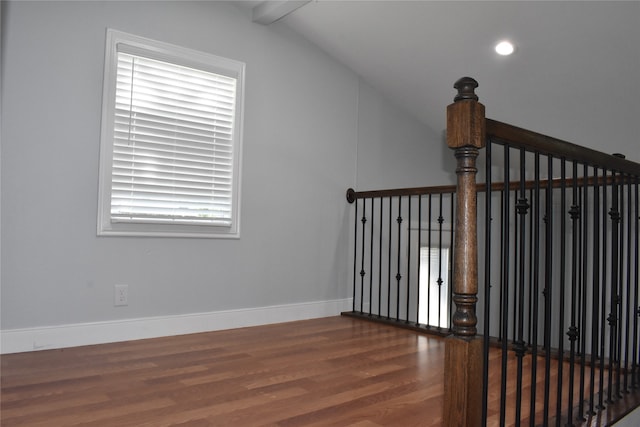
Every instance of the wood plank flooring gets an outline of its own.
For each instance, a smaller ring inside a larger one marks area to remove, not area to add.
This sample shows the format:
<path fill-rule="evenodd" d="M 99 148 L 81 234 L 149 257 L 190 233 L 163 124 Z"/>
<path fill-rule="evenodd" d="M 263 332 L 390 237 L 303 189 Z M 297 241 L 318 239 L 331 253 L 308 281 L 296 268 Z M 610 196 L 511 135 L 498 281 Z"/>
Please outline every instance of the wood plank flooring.
<path fill-rule="evenodd" d="M 444 346 L 443 340 L 388 326 L 344 317 L 333 317 L 298 322 L 182 336 L 1 356 L 1 426 L 283 426 L 343 426 L 364 427 L 387 426 L 441 426 L 442 373 Z"/>
<path fill-rule="evenodd" d="M 444 342 L 441 338 L 391 326 L 348 317 L 331 317 L 320 319 L 198 334 L 65 349 L 6 355 L 1 356 L 0 425 L 5 426 L 247 426 L 339 426 L 343 427 L 412 426 L 442 426 Z M 489 426 L 499 425 L 500 352 L 493 348 L 490 357 Z M 589 426 L 608 425 L 613 418 L 638 405 L 640 399 L 637 392 L 627 399 L 627 406 L 587 421 Z M 514 425 L 515 359 L 509 355 L 507 425 Z M 523 378 L 523 419 L 529 416 L 530 375 Z M 542 404 L 535 406 L 536 424 L 543 423 Z M 543 385 L 537 385 L 535 402 L 542 401 Z M 558 387 L 551 389 L 550 403 L 555 404 Z M 568 395 L 568 380 L 563 380 L 563 401 Z M 524 372 L 530 372 L 531 358 L 526 356 Z M 557 382 L 557 363 L 553 363 L 552 380 Z M 538 373 L 544 372 L 544 365 L 538 360 Z M 570 371 L 565 365 L 563 377 Z"/>

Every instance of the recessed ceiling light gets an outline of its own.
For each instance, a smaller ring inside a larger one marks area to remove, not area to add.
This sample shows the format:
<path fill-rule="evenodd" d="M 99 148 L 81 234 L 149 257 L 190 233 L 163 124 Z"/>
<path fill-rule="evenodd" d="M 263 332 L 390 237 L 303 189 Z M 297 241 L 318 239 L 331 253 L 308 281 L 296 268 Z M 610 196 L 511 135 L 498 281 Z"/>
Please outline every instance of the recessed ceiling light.
<path fill-rule="evenodd" d="M 511 42 L 507 41 L 501 41 L 495 46 L 495 50 L 499 55 L 506 56 L 511 55 L 514 51 L 515 50 L 514 46 Z"/>

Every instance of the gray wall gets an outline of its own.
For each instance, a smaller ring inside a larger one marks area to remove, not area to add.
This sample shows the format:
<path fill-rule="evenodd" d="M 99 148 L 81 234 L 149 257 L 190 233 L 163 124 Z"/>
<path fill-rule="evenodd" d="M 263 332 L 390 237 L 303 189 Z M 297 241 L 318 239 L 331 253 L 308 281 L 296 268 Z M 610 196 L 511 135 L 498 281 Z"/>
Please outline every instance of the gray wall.
<path fill-rule="evenodd" d="M 397 109 L 353 73 L 280 24 L 265 27 L 251 22 L 250 11 L 222 2 L 179 2 L 2 2 L 2 57 L 1 254 L 1 322 L 2 330 L 215 311 L 347 298 L 350 294 L 349 266 L 351 210 L 343 195 L 350 185 L 360 189 L 441 184 L 451 176 L 443 171 L 444 148 L 440 136 Z M 237 240 L 96 237 L 98 162 L 105 33 L 107 27 L 242 61 L 247 63 L 242 181 L 241 239 Z M 117 283 L 129 283 L 129 306 L 113 308 L 113 286 Z"/>
<path fill-rule="evenodd" d="M 359 95 L 357 170 L 358 174 L 355 188 L 362 191 L 379 189 L 451 184 L 455 183 L 455 174 L 456 162 L 453 151 L 447 148 L 444 133 L 436 134 L 382 98 L 365 82 L 361 81 Z"/>

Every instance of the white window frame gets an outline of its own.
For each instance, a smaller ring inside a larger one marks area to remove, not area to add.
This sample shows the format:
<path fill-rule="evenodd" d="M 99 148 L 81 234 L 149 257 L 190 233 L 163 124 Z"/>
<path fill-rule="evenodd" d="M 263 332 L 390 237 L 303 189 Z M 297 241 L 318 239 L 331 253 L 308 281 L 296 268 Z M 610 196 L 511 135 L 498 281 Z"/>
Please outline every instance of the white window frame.
<path fill-rule="evenodd" d="M 215 238 L 240 238 L 240 190 L 244 85 L 245 64 L 241 62 L 113 30 L 108 28 L 106 40 L 101 132 L 97 235 L 102 236 L 192 237 Z M 114 147 L 114 131 L 117 64 L 118 50 L 157 60 L 206 71 L 237 79 L 232 146 L 231 218 L 228 224 L 204 224 L 200 222 L 170 221 L 157 222 L 141 220 L 129 221 L 112 220 L 111 208 Z"/>

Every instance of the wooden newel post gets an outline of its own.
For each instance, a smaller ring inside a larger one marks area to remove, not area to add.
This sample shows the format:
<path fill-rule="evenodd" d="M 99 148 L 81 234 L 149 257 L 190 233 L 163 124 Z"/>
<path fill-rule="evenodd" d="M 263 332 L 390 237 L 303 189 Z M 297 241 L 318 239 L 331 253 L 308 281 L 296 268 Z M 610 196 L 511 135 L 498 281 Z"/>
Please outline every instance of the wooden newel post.
<path fill-rule="evenodd" d="M 453 297 L 455 309 L 452 319 L 452 334 L 445 339 L 444 402 L 444 426 L 476 427 L 481 425 L 482 409 L 482 338 L 477 335 L 476 303 L 478 290 L 477 239 L 476 159 L 480 148 L 485 147 L 485 111 L 474 91 L 478 84 L 474 79 L 466 77 L 457 81 L 454 86 L 458 91 L 453 103 L 447 107 L 447 143 L 450 149 L 454 149 L 457 160 L 457 173 L 455 240 L 454 256 Z"/>

